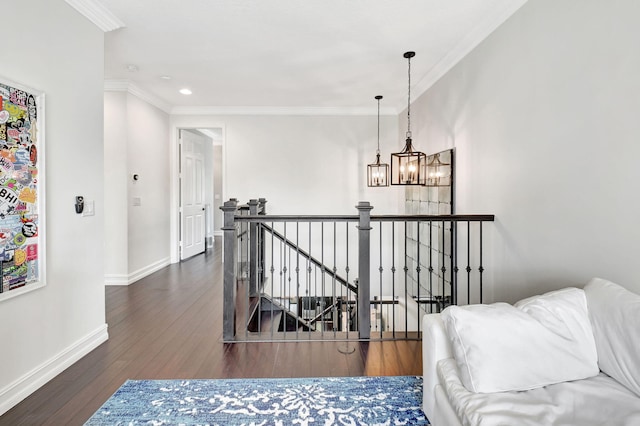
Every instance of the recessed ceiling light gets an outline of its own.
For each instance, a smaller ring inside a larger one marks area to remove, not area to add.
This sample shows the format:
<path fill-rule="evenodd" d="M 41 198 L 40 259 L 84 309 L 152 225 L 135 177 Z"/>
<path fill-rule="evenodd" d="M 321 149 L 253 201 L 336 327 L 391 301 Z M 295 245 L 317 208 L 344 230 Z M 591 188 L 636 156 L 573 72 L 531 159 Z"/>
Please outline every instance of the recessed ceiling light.
<path fill-rule="evenodd" d="M 171 76 L 167 75 L 161 75 L 160 78 L 164 80 L 171 80 Z"/>
<path fill-rule="evenodd" d="M 192 93 L 192 91 L 191 90 L 187 88 L 183 88 L 182 90 L 181 88 L 179 92 L 184 95 L 191 95 Z"/>
<path fill-rule="evenodd" d="M 130 72 L 137 72 L 139 69 L 137 65 L 133 64 L 128 64 L 127 66 L 126 64 L 126 69 Z"/>

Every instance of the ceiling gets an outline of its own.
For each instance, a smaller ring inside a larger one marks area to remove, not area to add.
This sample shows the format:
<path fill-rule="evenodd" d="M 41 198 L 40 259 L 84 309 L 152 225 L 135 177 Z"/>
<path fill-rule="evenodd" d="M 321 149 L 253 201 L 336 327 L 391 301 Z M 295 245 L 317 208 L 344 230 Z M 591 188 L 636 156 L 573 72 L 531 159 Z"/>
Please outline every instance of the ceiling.
<path fill-rule="evenodd" d="M 319 111 L 360 114 L 376 112 L 375 95 L 384 95 L 381 105 L 383 113 L 399 113 L 407 104 L 407 60 L 402 56 L 405 51 L 413 50 L 417 54 L 411 61 L 412 100 L 423 92 L 527 1 L 524 0 L 192 0 L 65 0 L 105 31 L 105 79 L 112 84 L 126 84 L 153 100 L 155 104 L 170 112 L 227 111 Z M 193 93 L 187 96 L 178 93 L 181 88 L 189 88 Z"/>

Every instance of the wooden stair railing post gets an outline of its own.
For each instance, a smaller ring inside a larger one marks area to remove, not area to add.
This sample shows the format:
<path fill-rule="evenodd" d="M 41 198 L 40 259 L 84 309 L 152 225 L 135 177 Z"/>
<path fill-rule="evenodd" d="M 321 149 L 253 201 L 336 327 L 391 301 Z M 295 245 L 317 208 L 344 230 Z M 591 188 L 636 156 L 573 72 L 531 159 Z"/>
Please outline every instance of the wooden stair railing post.
<path fill-rule="evenodd" d="M 361 201 L 356 207 L 359 211 L 358 234 L 359 234 L 358 241 L 358 303 L 357 307 L 358 315 L 358 330 L 360 339 L 370 339 L 370 233 L 371 229 L 370 222 L 370 213 L 373 208 L 370 203 Z"/>
<path fill-rule="evenodd" d="M 258 296 L 259 289 L 258 280 L 259 275 L 258 272 L 258 222 L 250 222 L 249 227 L 249 296 L 254 297 Z M 249 206 L 249 215 L 258 215 L 259 209 L 259 201 L 256 199 L 251 199 L 248 204 Z"/>
<path fill-rule="evenodd" d="M 233 341 L 235 338 L 235 308 L 236 276 L 235 272 L 236 252 L 236 240 L 235 213 L 237 209 L 237 200 L 232 199 L 224 203 L 221 209 L 224 213 L 224 225 L 222 228 L 224 237 L 223 246 L 224 261 L 223 266 L 224 270 L 223 281 L 223 341 Z"/>
<path fill-rule="evenodd" d="M 266 213 L 266 206 L 267 200 L 264 198 L 259 198 L 258 200 L 259 204 L 258 211 L 259 213 L 257 214 L 265 215 Z"/>

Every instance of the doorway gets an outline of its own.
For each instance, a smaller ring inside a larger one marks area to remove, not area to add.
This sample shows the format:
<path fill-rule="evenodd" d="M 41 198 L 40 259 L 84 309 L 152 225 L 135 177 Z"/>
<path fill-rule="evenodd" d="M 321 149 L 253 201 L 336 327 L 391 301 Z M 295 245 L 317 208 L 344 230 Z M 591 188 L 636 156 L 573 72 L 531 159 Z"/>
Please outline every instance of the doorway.
<path fill-rule="evenodd" d="M 223 128 L 176 128 L 176 140 L 175 183 L 172 187 L 176 189 L 177 214 L 172 222 L 175 226 L 177 240 L 176 249 L 172 251 L 172 262 L 181 261 L 202 253 L 213 246 L 214 238 L 221 233 L 222 217 L 219 209 L 222 199 L 223 177 L 222 168 Z"/>

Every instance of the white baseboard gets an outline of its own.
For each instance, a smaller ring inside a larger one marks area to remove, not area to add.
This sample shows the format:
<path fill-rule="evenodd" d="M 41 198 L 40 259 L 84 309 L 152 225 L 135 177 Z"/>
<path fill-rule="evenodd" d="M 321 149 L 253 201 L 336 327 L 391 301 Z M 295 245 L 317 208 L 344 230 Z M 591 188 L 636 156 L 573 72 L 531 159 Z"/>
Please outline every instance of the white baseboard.
<path fill-rule="evenodd" d="M 170 265 L 170 258 L 167 257 L 131 273 L 129 275 L 119 274 L 105 274 L 104 279 L 105 285 L 110 285 L 127 286 L 169 265 Z"/>
<path fill-rule="evenodd" d="M 128 275 L 110 274 L 105 274 L 104 279 L 105 286 L 106 285 L 121 285 L 119 286 L 125 285 L 123 286 L 129 285 L 129 279 Z"/>
<path fill-rule="evenodd" d="M 107 324 L 103 325 L 68 347 L 56 355 L 8 385 L 0 389 L 0 416 L 12 408 L 70 366 L 86 355 L 108 339 Z"/>
<path fill-rule="evenodd" d="M 170 257 L 165 258 L 160 260 L 140 269 L 129 274 L 129 285 L 159 270 L 169 265 L 170 265 Z"/>

